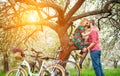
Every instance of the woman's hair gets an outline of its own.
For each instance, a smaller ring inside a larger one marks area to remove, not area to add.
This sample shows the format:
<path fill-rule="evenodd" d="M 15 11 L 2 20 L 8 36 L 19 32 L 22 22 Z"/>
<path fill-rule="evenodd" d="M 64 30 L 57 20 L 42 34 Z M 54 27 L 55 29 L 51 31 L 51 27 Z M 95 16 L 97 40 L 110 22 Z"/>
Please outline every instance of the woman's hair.
<path fill-rule="evenodd" d="M 80 22 L 80 25 L 85 25 L 88 21 L 88 19 L 84 18 L 82 18 Z"/>

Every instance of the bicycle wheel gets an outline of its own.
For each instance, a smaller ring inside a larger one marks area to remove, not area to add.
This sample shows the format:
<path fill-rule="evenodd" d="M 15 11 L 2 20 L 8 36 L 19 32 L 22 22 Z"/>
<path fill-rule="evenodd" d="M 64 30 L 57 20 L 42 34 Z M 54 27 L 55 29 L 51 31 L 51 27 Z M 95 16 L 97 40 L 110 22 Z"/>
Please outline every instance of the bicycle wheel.
<path fill-rule="evenodd" d="M 80 76 L 80 71 L 78 65 L 72 61 L 64 61 L 63 60 L 62 65 L 66 64 L 65 68 L 66 76 Z"/>
<path fill-rule="evenodd" d="M 6 76 L 27 76 L 26 73 L 26 71 L 22 68 L 20 67 L 19 69 L 16 67 L 11 69 L 6 73 Z"/>
<path fill-rule="evenodd" d="M 49 66 L 48 66 L 42 71 L 41 76 L 67 76 L 65 74 L 65 70 L 61 65 L 57 64 L 53 64 Z"/>

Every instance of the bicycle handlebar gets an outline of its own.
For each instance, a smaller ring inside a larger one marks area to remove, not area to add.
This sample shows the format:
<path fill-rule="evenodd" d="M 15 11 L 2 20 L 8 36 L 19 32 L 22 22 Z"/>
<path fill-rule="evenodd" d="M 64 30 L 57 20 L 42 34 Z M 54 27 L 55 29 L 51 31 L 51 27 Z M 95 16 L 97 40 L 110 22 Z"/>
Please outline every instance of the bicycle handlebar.
<path fill-rule="evenodd" d="M 33 48 L 31 48 L 31 51 L 35 52 L 37 54 L 41 53 L 42 55 L 42 52 L 41 51 L 37 51 Z"/>
<path fill-rule="evenodd" d="M 33 48 L 31 48 L 31 52 L 32 51 L 37 54 L 34 56 L 35 55 L 30 55 L 31 57 L 35 57 L 35 59 L 38 59 L 39 58 L 44 60 L 55 59 L 57 58 L 47 57 L 43 57 L 38 55 L 41 54 L 43 54 L 43 52 L 39 51 L 37 51 Z M 11 49 L 13 50 L 11 51 L 16 52 L 22 52 L 23 55 L 24 53 L 24 51 L 29 50 L 27 49 L 23 50 L 23 49 L 16 47 L 15 47 Z M 62 52 L 61 51 L 61 50 L 57 50 L 56 53 Z M 26 55 L 24 55 L 24 56 L 25 56 Z"/>

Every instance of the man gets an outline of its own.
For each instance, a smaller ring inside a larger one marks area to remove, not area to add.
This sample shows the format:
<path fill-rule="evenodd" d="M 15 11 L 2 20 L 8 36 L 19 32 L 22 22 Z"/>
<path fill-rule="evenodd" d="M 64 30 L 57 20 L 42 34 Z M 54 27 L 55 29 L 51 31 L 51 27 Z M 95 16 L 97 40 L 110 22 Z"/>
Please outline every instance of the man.
<path fill-rule="evenodd" d="M 86 48 L 90 51 L 90 55 L 92 60 L 92 64 L 95 71 L 96 76 L 104 76 L 104 74 L 102 69 L 101 60 L 100 62 L 101 58 L 100 59 L 101 55 L 101 51 L 99 38 L 98 33 L 99 31 L 97 27 L 95 26 L 94 21 L 95 20 L 90 20 L 89 23 L 91 30 L 91 31 L 88 38 L 89 43 L 90 45 Z"/>

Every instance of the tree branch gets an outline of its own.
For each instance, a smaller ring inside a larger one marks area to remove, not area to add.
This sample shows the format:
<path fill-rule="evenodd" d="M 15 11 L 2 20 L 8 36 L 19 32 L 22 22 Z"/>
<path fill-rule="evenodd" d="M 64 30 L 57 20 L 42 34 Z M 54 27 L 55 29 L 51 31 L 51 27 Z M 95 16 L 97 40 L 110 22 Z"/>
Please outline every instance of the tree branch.
<path fill-rule="evenodd" d="M 107 10 L 103 9 L 101 10 L 96 10 L 84 13 L 85 14 L 81 14 L 77 16 L 72 17 L 71 20 L 72 21 L 74 21 L 83 17 L 87 17 L 88 16 L 100 14 L 105 13 L 110 13 L 111 11 L 112 10 Z"/>
<path fill-rule="evenodd" d="M 110 23 L 115 27 L 115 28 L 120 29 L 120 25 L 119 27 L 120 23 L 118 22 L 113 18 L 109 18 Z"/>
<path fill-rule="evenodd" d="M 87 12 L 83 14 L 78 15 L 71 18 L 67 23 L 67 24 L 66 28 L 70 28 L 69 27 L 73 21 L 74 21 L 81 18 L 89 16 L 94 15 L 105 13 L 110 13 L 111 10 L 96 10 L 88 12 Z M 67 30 L 66 29 L 66 31 L 67 31 Z"/>
<path fill-rule="evenodd" d="M 48 1 L 42 1 L 39 3 L 35 2 L 37 1 L 31 0 L 16 0 L 16 2 L 19 2 L 23 3 L 34 6 L 41 8 L 50 7 L 54 9 L 58 14 L 58 22 L 61 26 L 62 23 L 60 22 L 63 22 L 64 15 L 64 11 L 61 7 L 54 3 L 52 3 Z"/>
<path fill-rule="evenodd" d="M 21 25 L 10 25 L 6 27 L 1 25 L 0 26 L 2 28 L 5 30 L 10 30 L 8 29 L 16 28 L 28 25 L 28 26 L 32 25 L 36 25 L 37 27 L 37 25 L 48 26 L 52 29 L 56 31 L 58 24 L 55 23 L 50 21 L 44 20 L 43 21 L 36 23 L 37 22 L 33 22 L 29 23 L 31 22 L 27 23 L 28 22 L 24 23 L 21 23 Z"/>
<path fill-rule="evenodd" d="M 64 10 L 64 14 L 66 12 L 67 8 L 70 3 L 70 0 L 67 0 Z"/>
<path fill-rule="evenodd" d="M 112 14 L 111 11 L 109 14 L 105 16 L 98 19 L 98 27 L 100 31 L 100 20 L 104 18 L 106 18 Z"/>
<path fill-rule="evenodd" d="M 67 22 L 71 17 L 80 7 L 84 1 L 85 0 L 78 0 L 77 2 L 73 7 L 67 14 L 65 18 L 65 22 Z"/>
<path fill-rule="evenodd" d="M 111 8 L 110 10 L 109 5 L 112 3 L 118 3 L 118 0 L 112 0 L 108 2 L 107 2 L 104 7 L 104 8 L 100 10 L 96 10 L 84 13 L 85 14 L 81 14 L 73 17 L 67 22 L 67 24 L 66 28 L 69 28 L 70 24 L 74 21 L 81 18 L 89 16 L 94 15 L 105 13 L 110 13 L 111 12 Z"/>

